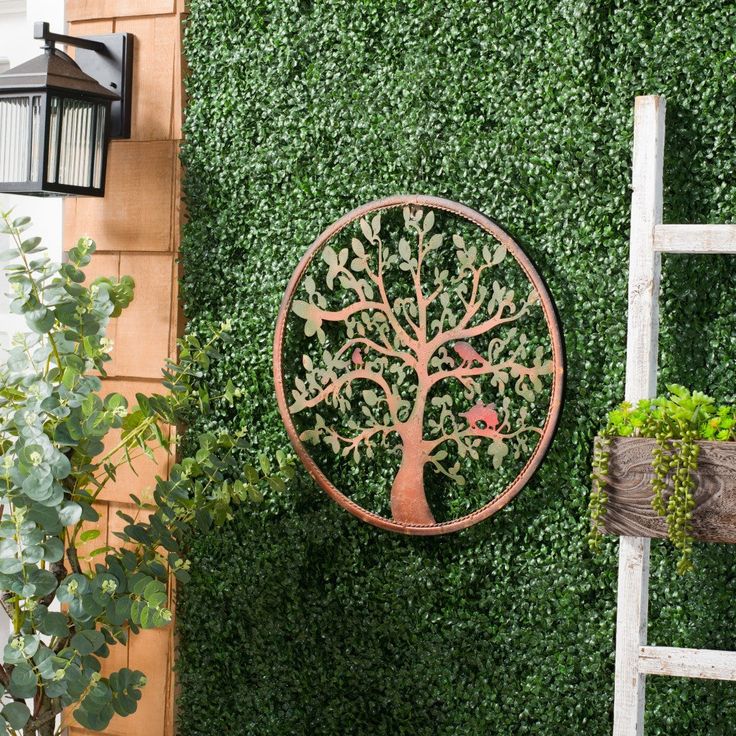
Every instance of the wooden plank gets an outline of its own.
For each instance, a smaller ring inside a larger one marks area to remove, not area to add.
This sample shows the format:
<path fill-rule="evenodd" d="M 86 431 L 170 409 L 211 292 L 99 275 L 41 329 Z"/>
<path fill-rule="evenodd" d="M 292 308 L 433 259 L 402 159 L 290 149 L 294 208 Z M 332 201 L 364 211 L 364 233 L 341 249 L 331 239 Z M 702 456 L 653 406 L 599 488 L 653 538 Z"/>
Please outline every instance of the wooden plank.
<path fill-rule="evenodd" d="M 110 502 L 108 505 L 108 527 L 107 545 L 118 549 L 123 548 L 133 549 L 136 545 L 131 542 L 124 543 L 120 538 L 116 536 L 116 533 L 121 532 L 128 523 L 118 515 L 118 510 L 126 514 L 135 516 L 135 509 L 127 503 Z M 130 513 L 133 509 L 133 514 Z"/>
<path fill-rule="evenodd" d="M 66 0 L 66 20 L 70 21 L 138 16 L 162 15 L 176 12 L 176 0 Z"/>
<path fill-rule="evenodd" d="M 736 224 L 721 224 L 713 225 L 691 224 L 662 224 L 655 227 L 654 247 L 657 252 L 691 254 L 736 254 Z"/>
<path fill-rule="evenodd" d="M 641 646 L 640 651 L 640 671 L 647 674 L 736 681 L 736 652 L 699 649 Z"/>
<path fill-rule="evenodd" d="M 109 378 L 141 378 L 160 379 L 165 360 L 175 353 L 176 323 L 176 279 L 178 268 L 173 255 L 150 253 L 96 253 L 86 271 L 88 284 L 101 275 L 119 279 L 122 274 L 132 276 L 136 284 L 134 300 L 121 316 L 110 321 L 107 336 L 113 341 L 112 360 L 104 365 Z"/>
<path fill-rule="evenodd" d="M 662 186 L 665 104 L 664 98 L 654 96 L 636 97 L 633 162 L 628 305 L 626 378 L 625 399 L 633 403 L 656 394 L 656 384 L 659 320 L 659 290 L 661 257 L 653 248 L 655 226 L 662 221 Z"/>
<path fill-rule="evenodd" d="M 666 521 L 652 509 L 652 453 L 656 444 L 655 440 L 643 438 L 614 438 L 611 443 L 607 488 L 608 501 L 603 529 L 610 534 L 643 536 L 651 538 L 668 538 Z M 692 530 L 695 540 L 736 544 L 736 443 L 699 441 L 697 484 L 694 492 L 695 506 L 693 511 Z"/>
<path fill-rule="evenodd" d="M 100 250 L 113 251 L 171 251 L 173 243 L 171 228 L 173 203 L 178 194 L 173 189 L 179 163 L 177 157 L 177 143 L 173 141 L 140 142 L 136 141 L 112 141 L 110 145 L 107 178 L 106 194 L 104 198 L 70 198 L 65 201 L 64 220 L 65 247 L 69 247 L 81 235 L 87 235 L 95 239 Z"/>
<path fill-rule="evenodd" d="M 183 123 L 186 94 L 185 85 L 184 81 L 189 74 L 188 64 L 182 48 L 182 40 L 184 16 L 180 16 L 181 29 L 177 53 L 177 58 L 174 69 L 174 92 L 173 103 L 172 136 L 174 140 L 181 141 L 183 138 Z"/>
<path fill-rule="evenodd" d="M 143 455 L 133 459 L 132 465 L 125 464 L 118 467 L 116 481 L 108 483 L 101 492 L 99 497 L 101 501 L 123 504 L 132 504 L 130 494 L 134 493 L 145 502 L 151 502 L 153 498 L 153 489 L 155 485 L 155 479 L 157 475 L 164 477 L 168 471 L 170 457 L 163 448 L 155 450 L 153 459 Z M 111 430 L 105 442 L 105 451 L 112 449 L 120 441 L 120 430 Z"/>
<path fill-rule="evenodd" d="M 96 563 L 104 561 L 105 553 L 100 553 L 91 557 L 91 553 L 107 545 L 108 529 L 108 516 L 109 510 L 106 503 L 99 502 L 94 504 L 96 510 L 101 517 L 95 522 L 85 522 L 83 526 L 83 531 L 98 530 L 100 533 L 99 537 L 79 545 L 78 550 L 78 555 L 82 569 L 92 571 Z"/>
<path fill-rule="evenodd" d="M 115 646 L 110 647 L 110 656 L 102 660 L 102 674 L 107 677 L 112 673 L 122 668 L 130 666 L 129 645 L 116 644 Z M 126 736 L 137 732 L 131 730 L 128 719 L 115 715 L 104 731 L 104 736 Z"/>
<path fill-rule="evenodd" d="M 633 403 L 656 394 L 658 338 L 660 257 L 653 249 L 654 226 L 662 220 L 662 188 L 664 141 L 665 99 L 657 96 L 643 96 L 635 99 L 629 278 L 626 379 L 626 399 Z M 646 644 L 648 617 L 649 539 L 625 536 L 620 539 L 619 554 L 614 711 L 613 736 L 643 736 L 645 692 L 645 679 L 639 668 L 639 647 Z"/>
<path fill-rule="evenodd" d="M 117 376 L 160 379 L 166 358 L 170 356 L 171 306 L 174 290 L 174 254 L 122 253 L 119 273 L 131 275 L 136 283 L 134 300 L 117 321 L 114 366 Z"/>
<path fill-rule="evenodd" d="M 132 139 L 139 141 L 170 140 L 176 138 L 173 127 L 181 125 L 173 119 L 181 117 L 181 105 L 175 110 L 175 101 L 180 80 L 179 65 L 181 25 L 180 17 L 176 14 L 155 18 L 127 18 L 116 20 L 115 32 L 126 32 L 135 35 L 135 45 L 133 78 L 134 90 L 132 114 Z"/>
<path fill-rule="evenodd" d="M 108 484 L 99 496 L 100 500 L 118 504 L 131 504 L 130 493 L 134 493 L 145 500 L 151 500 L 150 490 L 155 486 L 155 475 L 166 476 L 171 459 L 164 449 L 159 449 L 154 454 L 154 461 L 144 455 L 134 459 L 132 468 L 126 464 L 118 468 L 116 481 Z M 135 395 L 138 392 L 146 394 L 165 392 L 159 381 L 150 381 L 112 380 L 106 379 L 103 385 L 103 396 L 116 391 L 124 396 L 132 407 L 136 402 Z M 105 439 L 105 451 L 108 452 L 116 446 L 120 437 L 120 430 L 112 430 Z M 119 531 L 115 522 L 109 522 L 114 526 L 113 531 Z"/>
<path fill-rule="evenodd" d="M 95 279 L 100 277 L 119 278 L 120 256 L 118 253 L 102 252 L 95 252 L 89 265 L 84 269 L 86 276 L 85 286 L 89 286 Z M 116 373 L 115 365 L 116 351 L 114 347 L 117 341 L 117 330 L 118 318 L 113 318 L 109 321 L 106 334 L 107 338 L 113 342 L 113 352 L 110 354 L 112 359 L 105 364 L 105 370 L 114 376 Z M 72 246 L 75 238 L 71 238 L 66 247 Z"/>
<path fill-rule="evenodd" d="M 109 375 L 123 378 L 105 380 L 106 388 L 122 392 L 133 403 L 135 392 L 162 391 L 158 378 L 165 358 L 174 353 L 178 310 L 176 282 L 179 267 L 173 254 L 179 243 L 181 169 L 177 155 L 181 135 L 182 99 L 181 16 L 185 11 L 185 0 L 67 0 L 67 15 L 72 31 L 82 34 L 129 32 L 136 37 L 134 81 L 133 140 L 111 142 L 105 199 L 68 199 L 65 211 L 65 236 L 69 248 L 81 234 L 96 238 L 100 251 L 91 276 L 131 274 L 137 283 L 136 297 L 130 309 L 111 327 L 115 345 Z M 173 627 L 165 631 L 146 632 L 127 647 L 117 647 L 104 665 L 104 672 L 125 665 L 145 671 L 149 679 L 138 713 L 128 720 L 115 717 L 104 733 L 114 736 L 161 736 L 174 733 L 174 650 Z M 134 514 L 127 494 L 154 484 L 154 474 L 166 475 L 171 458 L 158 452 L 156 464 L 143 457 L 136 464 L 137 476 L 125 466 L 119 469 L 117 482 L 105 489 L 97 506 L 102 516 L 107 542 L 116 547 L 122 543 L 113 535 L 126 523 L 116 515 L 119 510 Z M 72 721 L 71 736 L 92 736 Z"/>
<path fill-rule="evenodd" d="M 643 727 L 645 696 L 645 680 L 638 666 L 638 648 L 646 642 L 648 621 L 648 592 L 650 540 L 645 538 L 625 536 L 620 538 L 619 549 L 616 637 L 615 687 L 614 698 L 614 736 L 643 736 Z"/>
<path fill-rule="evenodd" d="M 137 712 L 126 719 L 126 734 L 163 734 L 167 716 L 167 712 L 170 672 L 173 662 L 169 659 L 170 641 L 173 634 L 173 625 L 163 629 L 145 630 L 130 639 L 129 648 L 129 665 L 131 669 L 143 671 L 148 678 Z"/>
<path fill-rule="evenodd" d="M 95 19 L 93 20 L 86 20 L 71 22 L 69 24 L 69 34 L 77 36 L 96 35 L 102 35 L 114 33 L 114 22 L 112 19 L 100 20 Z M 74 46 L 67 46 L 67 53 L 74 58 L 76 50 Z"/>

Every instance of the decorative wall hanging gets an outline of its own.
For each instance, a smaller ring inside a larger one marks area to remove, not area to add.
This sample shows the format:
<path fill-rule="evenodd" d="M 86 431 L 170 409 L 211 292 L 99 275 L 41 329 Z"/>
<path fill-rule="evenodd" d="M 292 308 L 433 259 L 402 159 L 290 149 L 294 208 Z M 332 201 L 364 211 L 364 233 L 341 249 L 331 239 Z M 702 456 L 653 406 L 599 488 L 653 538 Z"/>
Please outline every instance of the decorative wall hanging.
<path fill-rule="evenodd" d="M 515 497 L 537 470 L 552 442 L 561 411 L 564 377 L 563 340 L 554 305 L 546 286 L 527 256 L 508 234 L 486 217 L 460 204 L 436 197 L 414 195 L 389 197 L 355 209 L 326 229 L 309 248 L 290 280 L 277 319 L 274 348 L 274 373 L 279 409 L 294 448 L 314 479 L 336 502 L 361 519 L 382 528 L 409 534 L 432 535 L 463 529 L 495 513 Z"/>

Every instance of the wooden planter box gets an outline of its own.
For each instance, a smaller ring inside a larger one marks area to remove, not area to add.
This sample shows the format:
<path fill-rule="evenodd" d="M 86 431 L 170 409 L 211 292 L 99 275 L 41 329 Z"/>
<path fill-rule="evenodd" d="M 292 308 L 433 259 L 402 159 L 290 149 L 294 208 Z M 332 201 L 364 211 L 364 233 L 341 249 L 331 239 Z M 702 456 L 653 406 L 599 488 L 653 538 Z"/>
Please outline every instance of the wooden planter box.
<path fill-rule="evenodd" d="M 608 501 L 603 530 L 607 534 L 659 538 L 667 538 L 666 521 L 651 508 L 652 493 L 651 484 L 653 473 L 651 461 L 655 440 L 642 438 L 613 438 L 610 443 L 609 478 L 607 485 Z M 697 483 L 694 493 L 696 504 L 693 514 L 693 535 L 695 539 L 708 542 L 736 543 L 736 442 L 699 441 L 700 451 L 698 460 Z"/>

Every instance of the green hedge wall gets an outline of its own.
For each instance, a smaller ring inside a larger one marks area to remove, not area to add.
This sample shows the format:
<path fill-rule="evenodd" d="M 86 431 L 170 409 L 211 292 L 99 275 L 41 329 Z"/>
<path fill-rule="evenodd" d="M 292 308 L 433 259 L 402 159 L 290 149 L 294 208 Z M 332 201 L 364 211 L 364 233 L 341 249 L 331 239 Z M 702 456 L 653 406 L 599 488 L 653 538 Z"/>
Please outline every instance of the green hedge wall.
<path fill-rule="evenodd" d="M 434 539 L 404 538 L 363 525 L 327 499 L 304 475 L 286 492 L 244 509 L 226 530 L 194 540 L 194 578 L 179 606 L 180 735 L 414 735 L 609 734 L 612 716 L 616 549 L 612 542 L 601 560 L 592 560 L 585 546 L 590 441 L 605 412 L 623 393 L 632 104 L 635 94 L 660 93 L 668 97 L 665 217 L 670 222 L 733 221 L 736 216 L 736 86 L 734 82 L 736 5 L 709 0 L 627 1 L 331 0 L 191 0 L 185 47 L 191 70 L 184 153 L 190 221 L 185 233 L 183 295 L 191 331 L 210 320 L 234 319 L 237 337 L 209 373 L 212 392 L 232 378 L 246 393 L 233 413 L 201 421 L 213 427 L 249 425 L 254 450 L 274 451 L 287 443 L 275 406 L 270 351 L 276 313 L 286 281 L 308 244 L 328 224 L 355 205 L 392 193 L 423 192 L 457 199 L 493 217 L 523 244 L 549 282 L 566 328 L 569 374 L 566 410 L 553 451 L 536 479 L 502 514 L 465 532 Z M 666 257 L 663 270 L 662 381 L 676 380 L 734 401 L 736 266 L 724 257 Z M 736 649 L 733 554 L 725 547 L 698 548 L 696 574 L 677 580 L 671 550 L 659 542 L 653 545 L 650 641 L 661 644 Z M 731 684 L 649 678 L 647 734 L 712 736 L 734 733 L 736 694 Z"/>

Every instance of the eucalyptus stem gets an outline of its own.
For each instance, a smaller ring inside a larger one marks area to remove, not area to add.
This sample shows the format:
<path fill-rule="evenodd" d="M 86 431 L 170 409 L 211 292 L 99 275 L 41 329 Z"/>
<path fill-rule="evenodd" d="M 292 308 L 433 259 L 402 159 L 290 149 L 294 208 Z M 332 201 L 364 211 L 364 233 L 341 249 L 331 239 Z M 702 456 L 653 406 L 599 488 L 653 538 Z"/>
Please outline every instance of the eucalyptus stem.
<path fill-rule="evenodd" d="M 15 243 L 19 254 L 21 258 L 34 295 L 40 305 L 43 305 L 43 300 L 38 285 L 35 280 L 33 273 L 22 247 L 22 243 L 19 229 L 13 226 L 10 220 L 8 213 L 2 213 L 1 216 Z M 57 368 L 61 368 L 62 363 L 56 342 L 51 331 L 47 335 L 51 349 L 57 362 Z M 48 373 L 48 362 L 46 372 Z"/>
<path fill-rule="evenodd" d="M 93 550 L 80 561 L 79 546 L 100 536 L 94 503 L 108 483 L 115 481 L 117 468 L 143 454 L 151 456 L 160 448 L 172 448 L 165 427 L 186 424 L 196 412 L 231 404 L 237 391 L 230 381 L 223 396 L 209 396 L 202 383 L 218 342 L 230 328 L 229 322 L 210 329 L 206 339 L 189 336 L 180 339 L 178 362 L 168 362 L 162 376 L 167 395 L 137 396 L 138 405 L 130 409 L 122 394 L 103 394 L 104 363 L 109 360 L 110 343 L 105 336 L 110 318 L 119 316 L 132 300 L 134 283 L 128 276 L 115 281 L 104 277 L 85 287 L 83 268 L 89 263 L 96 244 L 83 238 L 69 251 L 65 264 L 52 264 L 47 257 L 27 259 L 26 254 L 40 252 L 37 239 L 19 240 L 28 218 L 11 219 L 2 212 L 3 230 L 13 234 L 19 253 L 10 252 L 9 279 L 14 288 L 13 310 L 23 315 L 34 334 L 13 342 L 6 366 L 0 366 L 0 522 L 0 564 L 4 585 L 0 592 L 0 603 L 12 618 L 12 630 L 0 664 L 0 731 L 28 736 L 54 736 L 58 712 L 68 708 L 77 722 L 88 731 L 104 731 L 114 715 L 127 716 L 135 711 L 146 679 L 143 673 L 123 667 L 113 674 L 102 674 L 101 661 L 114 641 L 125 641 L 140 630 L 167 626 L 173 617 L 169 607 L 171 581 L 186 582 L 189 576 L 184 543 L 196 526 L 205 530 L 232 517 L 234 507 L 256 493 L 258 484 L 282 486 L 293 470 L 282 454 L 276 473 L 243 464 L 244 433 L 200 434 L 196 457 L 177 458 L 166 478 L 157 477 L 152 502 L 144 505 L 132 487 L 131 497 L 138 510 L 132 517 L 121 510 L 120 548 L 105 545 Z M 122 430 L 123 436 L 108 452 L 110 432 Z"/>

